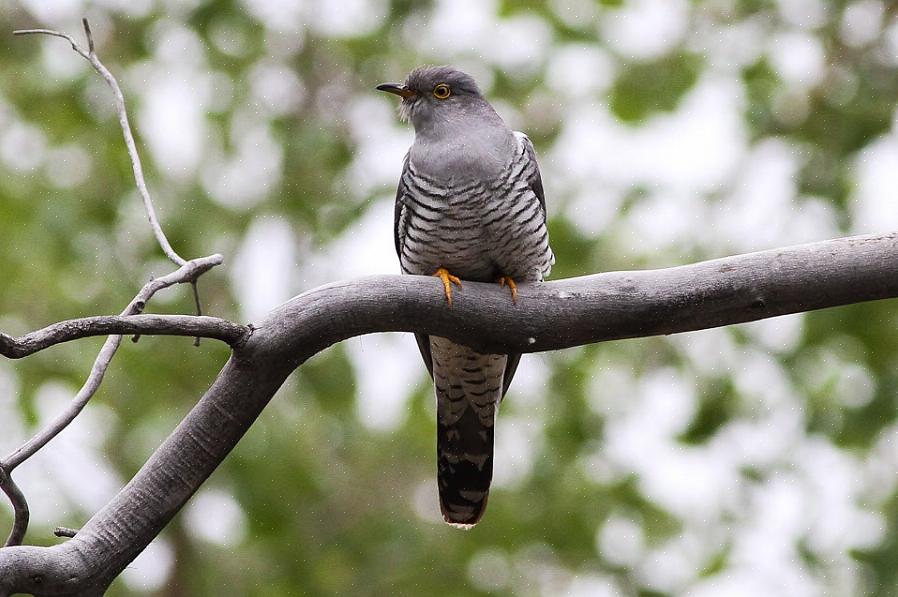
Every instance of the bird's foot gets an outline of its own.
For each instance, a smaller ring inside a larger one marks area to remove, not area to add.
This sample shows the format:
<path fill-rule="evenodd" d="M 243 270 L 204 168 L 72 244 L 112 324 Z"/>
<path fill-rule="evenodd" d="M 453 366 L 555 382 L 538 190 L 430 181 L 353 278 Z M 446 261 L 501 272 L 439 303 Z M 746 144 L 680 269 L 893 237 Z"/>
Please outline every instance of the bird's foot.
<path fill-rule="evenodd" d="M 510 289 L 513 302 L 516 304 L 517 294 L 517 286 L 514 280 L 509 276 L 503 275 L 497 280 L 500 286 L 504 288 L 507 285 Z"/>
<path fill-rule="evenodd" d="M 441 279 L 443 283 L 445 295 L 447 299 L 448 304 L 452 305 L 452 291 L 451 284 L 456 284 L 460 289 L 462 285 L 460 278 L 449 273 L 449 271 L 442 267 L 439 267 L 432 275 Z"/>

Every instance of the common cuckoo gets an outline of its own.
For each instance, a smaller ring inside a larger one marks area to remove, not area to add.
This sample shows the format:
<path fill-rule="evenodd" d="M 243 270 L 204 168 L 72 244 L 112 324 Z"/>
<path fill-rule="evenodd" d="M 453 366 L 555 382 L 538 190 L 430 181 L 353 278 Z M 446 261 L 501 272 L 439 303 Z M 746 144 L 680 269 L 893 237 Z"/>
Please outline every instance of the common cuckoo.
<path fill-rule="evenodd" d="M 449 66 L 418 68 L 410 73 L 404 84 L 382 84 L 377 89 L 401 96 L 400 115 L 413 123 L 415 141 L 406 155 L 396 197 L 394 225 L 395 246 L 403 273 L 438 276 L 442 281 L 446 299 L 451 308 L 453 284 L 461 287 L 462 280 L 497 282 L 510 288 L 512 302 L 517 300 L 516 282 L 541 281 L 549 272 L 555 258 L 549 246 L 544 193 L 533 146 L 525 134 L 512 131 L 483 96 L 472 77 Z M 485 509 L 492 476 L 494 425 L 499 404 L 507 390 L 520 360 L 520 354 L 483 354 L 444 338 L 417 334 L 417 344 L 434 381 L 437 409 L 437 458 L 440 505 L 445 522 L 468 529 L 479 521 Z"/>

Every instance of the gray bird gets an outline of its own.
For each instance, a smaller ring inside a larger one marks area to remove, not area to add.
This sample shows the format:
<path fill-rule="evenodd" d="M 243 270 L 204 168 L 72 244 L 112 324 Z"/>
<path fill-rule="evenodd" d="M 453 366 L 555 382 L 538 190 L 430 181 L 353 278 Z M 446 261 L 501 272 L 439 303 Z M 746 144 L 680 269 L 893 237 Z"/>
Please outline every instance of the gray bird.
<path fill-rule="evenodd" d="M 421 67 L 411 72 L 403 84 L 382 84 L 376 89 L 401 96 L 400 116 L 413 124 L 416 138 L 405 158 L 396 198 L 394 224 L 395 246 L 403 273 L 440 276 L 448 304 L 452 305 L 452 284 L 461 286 L 461 280 L 497 282 L 510 288 L 513 302 L 517 297 L 516 282 L 542 281 L 555 261 L 548 240 L 544 193 L 533 146 L 526 135 L 511 130 L 482 95 L 472 77 L 449 66 Z M 469 529 L 479 521 L 485 509 L 492 476 L 494 424 L 499 404 L 508 388 L 519 362 L 520 354 L 482 354 L 445 338 L 416 334 L 418 346 L 434 382 L 437 408 L 437 455 L 440 507 L 446 523 Z"/>

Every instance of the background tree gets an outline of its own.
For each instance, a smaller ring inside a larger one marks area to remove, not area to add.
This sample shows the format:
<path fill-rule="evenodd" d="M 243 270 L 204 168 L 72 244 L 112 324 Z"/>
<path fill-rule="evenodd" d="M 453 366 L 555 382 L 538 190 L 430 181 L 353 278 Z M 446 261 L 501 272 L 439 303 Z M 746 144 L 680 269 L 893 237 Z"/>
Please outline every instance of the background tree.
<path fill-rule="evenodd" d="M 512 124 L 529 132 L 541 154 L 559 277 L 604 270 L 656 267 L 803 241 L 898 228 L 898 204 L 893 197 L 898 158 L 893 131 L 898 33 L 891 7 L 881 2 L 582 2 L 519 3 L 246 2 L 140 2 L 119 6 L 45 2 L 3 6 L 3 30 L 44 25 L 74 33 L 85 10 L 107 64 L 119 73 L 134 114 L 159 212 L 172 242 L 185 255 L 225 254 L 230 262 L 201 281 L 206 311 L 236 321 L 254 320 L 290 295 L 333 279 L 395 270 L 390 225 L 393 186 L 410 133 L 371 87 L 426 62 L 450 62 L 472 71 Z M 304 365 L 187 509 L 125 574 L 109 594 L 173 594 L 499 593 L 718 594 L 890 594 L 895 561 L 895 474 L 896 314 L 893 304 L 871 304 L 680 336 L 609 343 L 528 358 L 503 409 L 489 525 L 463 535 L 437 523 L 432 465 L 433 401 L 410 337 L 371 336 L 337 345 Z M 0 329 L 17 334 L 60 319 L 119 311 L 149 277 L 169 272 L 141 212 L 105 84 L 65 44 L 6 37 L 0 43 L 0 272 Z M 36 520 L 28 542 L 55 541 L 39 524 L 78 526 L 128 479 L 207 387 L 228 353 L 214 343 L 146 337 L 121 351 L 92 407 L 18 474 Z M 0 368 L 3 454 L 61 409 L 86 375 L 100 341 L 82 340 Z M 193 294 L 186 288 L 154 298 L 155 311 L 190 312 Z"/>

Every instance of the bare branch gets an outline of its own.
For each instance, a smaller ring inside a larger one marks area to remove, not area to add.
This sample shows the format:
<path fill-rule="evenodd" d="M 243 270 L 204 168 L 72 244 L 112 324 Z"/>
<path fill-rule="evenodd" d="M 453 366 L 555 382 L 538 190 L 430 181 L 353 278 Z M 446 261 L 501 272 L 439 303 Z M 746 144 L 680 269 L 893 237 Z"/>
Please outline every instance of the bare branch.
<path fill-rule="evenodd" d="M 14 524 L 6 541 L 5 546 L 12 546 L 21 545 L 25 535 L 28 525 L 30 513 L 27 501 L 24 495 L 12 478 L 6 471 L 0 468 L 0 487 L 9 499 L 13 507 L 14 513 Z"/>
<path fill-rule="evenodd" d="M 59 322 L 17 338 L 9 336 L 0 332 L 0 355 L 15 359 L 22 358 L 58 344 L 82 338 L 115 334 L 120 335 L 138 333 L 146 335 L 166 335 L 204 337 L 220 340 L 230 345 L 240 344 L 251 331 L 248 327 L 215 317 L 186 315 L 133 315 L 131 316 L 95 316 Z"/>
<path fill-rule="evenodd" d="M 146 184 L 140 159 L 127 114 L 124 96 L 116 79 L 99 59 L 96 54 L 92 37 L 87 19 L 82 19 L 83 26 L 87 37 L 89 50 L 85 52 L 71 36 L 57 31 L 42 29 L 30 29 L 13 31 L 14 35 L 42 34 L 62 38 L 68 40 L 74 51 L 86 59 L 103 78 L 112 89 L 115 101 L 115 105 L 137 187 L 144 204 L 145 210 L 157 241 L 167 257 L 177 265 L 184 265 L 187 261 L 176 253 L 169 242 L 161 227 Z"/>
<path fill-rule="evenodd" d="M 112 335 L 106 340 L 94 363 L 88 379 L 73 399 L 68 408 L 44 429 L 0 462 L 0 468 L 9 473 L 39 450 L 73 421 L 98 389 L 109 365 L 121 342 L 121 335 Z M 222 263 L 223 259 L 221 255 L 216 254 L 207 257 L 189 261 L 177 270 L 165 276 L 154 279 L 147 283 L 129 304 L 121 314 L 123 318 L 141 313 L 152 296 L 161 289 L 180 283 L 189 283 L 213 267 Z M 0 338 L 0 345 L 5 341 Z"/>

